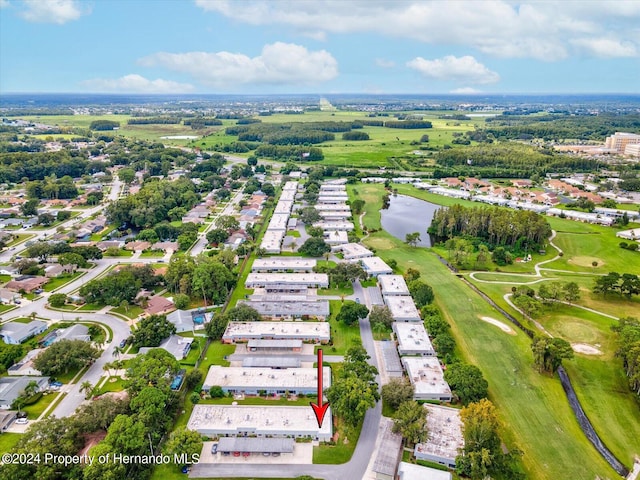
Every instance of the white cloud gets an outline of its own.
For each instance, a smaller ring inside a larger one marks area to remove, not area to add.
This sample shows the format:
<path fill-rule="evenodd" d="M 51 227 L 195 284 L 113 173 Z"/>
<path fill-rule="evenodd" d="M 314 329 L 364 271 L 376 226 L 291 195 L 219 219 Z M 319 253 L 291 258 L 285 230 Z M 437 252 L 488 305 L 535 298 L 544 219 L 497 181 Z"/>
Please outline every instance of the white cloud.
<path fill-rule="evenodd" d="M 244 54 L 223 51 L 217 52 L 156 53 L 138 60 L 140 65 L 147 66 L 162 66 L 174 71 L 187 73 L 200 83 L 221 88 L 228 88 L 243 84 L 283 84 L 288 85 L 315 84 L 331 80 L 338 75 L 337 60 L 326 50 L 310 51 L 300 45 L 277 42 L 264 46 L 260 55 L 252 58 Z"/>
<path fill-rule="evenodd" d="M 255 25 L 286 25 L 299 34 L 320 38 L 327 33 L 373 32 L 390 36 L 408 38 L 432 44 L 461 45 L 474 48 L 481 52 L 499 57 L 532 58 L 548 61 L 563 59 L 572 53 L 572 39 L 587 37 L 608 37 L 615 34 L 624 42 L 640 45 L 637 29 L 640 18 L 640 2 L 632 1 L 616 2 L 614 7 L 606 0 L 583 2 L 554 2 L 530 0 L 465 0 L 446 2 L 435 0 L 376 0 L 318 0 L 310 1 L 288 0 L 271 1 L 265 0 L 195 0 L 196 5 L 207 11 L 214 12 L 244 23 Z"/>
<path fill-rule="evenodd" d="M 380 67 L 383 68 L 392 68 L 396 65 L 394 61 L 381 58 L 376 58 L 375 60 L 375 64 Z"/>
<path fill-rule="evenodd" d="M 622 42 L 618 40 L 610 38 L 581 38 L 570 41 L 575 46 L 581 48 L 588 54 L 598 57 L 604 58 L 627 57 L 634 57 L 638 55 L 638 49 L 632 42 Z"/>
<path fill-rule="evenodd" d="M 425 77 L 443 81 L 452 81 L 471 84 L 487 84 L 499 82 L 500 78 L 498 74 L 477 61 L 474 57 L 470 56 L 457 57 L 449 55 L 440 59 L 428 60 L 421 57 L 417 57 L 407 63 L 407 66 L 419 72 Z"/>
<path fill-rule="evenodd" d="M 130 74 L 119 78 L 113 79 L 103 79 L 99 78 L 87 80 L 81 83 L 84 87 L 94 92 L 111 92 L 134 93 L 163 94 L 166 93 L 184 93 L 194 91 L 194 85 L 161 79 L 150 80 L 138 74 Z"/>
<path fill-rule="evenodd" d="M 24 19 L 31 22 L 64 24 L 65 22 L 76 20 L 86 12 L 80 9 L 79 4 L 74 0 L 22 0 L 26 8 L 21 14 Z"/>
<path fill-rule="evenodd" d="M 454 89 L 450 91 L 451 94 L 455 94 L 468 95 L 477 94 L 481 93 L 481 91 L 477 89 L 470 87 L 464 87 L 460 88 Z"/>
<path fill-rule="evenodd" d="M 10 6 L 10 4 L 8 0 L 0 0 L 0 8 L 4 8 Z"/>

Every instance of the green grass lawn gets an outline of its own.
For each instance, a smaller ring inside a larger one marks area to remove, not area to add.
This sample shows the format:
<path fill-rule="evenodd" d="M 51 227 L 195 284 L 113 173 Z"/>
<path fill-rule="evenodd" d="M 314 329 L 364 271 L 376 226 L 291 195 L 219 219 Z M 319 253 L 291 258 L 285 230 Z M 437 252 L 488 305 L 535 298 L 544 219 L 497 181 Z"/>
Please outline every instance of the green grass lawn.
<path fill-rule="evenodd" d="M 108 392 L 116 392 L 124 390 L 124 380 L 120 377 L 113 376 L 106 381 L 102 387 L 98 389 L 94 389 L 93 395 L 101 395 Z"/>
<path fill-rule="evenodd" d="M 329 320 L 331 332 L 331 339 L 332 345 L 322 347 L 326 354 L 330 354 L 343 355 L 349 347 L 351 347 L 354 343 L 360 341 L 360 333 L 358 324 L 349 326 L 335 319 L 341 308 L 342 304 L 340 300 L 330 300 L 330 310 L 331 314 Z"/>
<path fill-rule="evenodd" d="M 155 250 L 146 250 L 148 251 L 143 251 L 140 256 L 142 258 L 155 258 L 160 257 L 158 258 L 164 257 L 165 253 L 163 251 Z"/>
<path fill-rule="evenodd" d="M 56 399 L 57 393 L 47 393 L 45 392 L 39 400 L 35 404 L 26 406 L 21 409 L 27 413 L 30 420 L 34 420 L 38 418 L 51 403 Z"/>
<path fill-rule="evenodd" d="M 50 279 L 43 287 L 44 291 L 50 292 L 63 286 L 71 282 L 77 278 L 84 274 L 84 272 L 76 272 L 72 274 L 65 274 L 55 278 Z"/>
<path fill-rule="evenodd" d="M 346 425 L 338 419 L 334 417 L 334 433 L 338 433 L 338 438 L 335 445 L 325 443 L 321 443 L 319 446 L 313 447 L 313 464 L 340 464 L 348 462 L 351 458 L 356 447 L 362 426 L 362 422 L 355 428 Z"/>
<path fill-rule="evenodd" d="M 22 434 L 16 433 L 4 432 L 0 434 L 0 453 L 9 452 L 18 442 L 22 436 Z"/>
<path fill-rule="evenodd" d="M 136 305 L 131 305 L 126 308 L 120 307 L 112 308 L 110 311 L 124 316 L 131 319 L 135 319 L 139 317 L 143 312 L 144 314 L 144 309 Z"/>

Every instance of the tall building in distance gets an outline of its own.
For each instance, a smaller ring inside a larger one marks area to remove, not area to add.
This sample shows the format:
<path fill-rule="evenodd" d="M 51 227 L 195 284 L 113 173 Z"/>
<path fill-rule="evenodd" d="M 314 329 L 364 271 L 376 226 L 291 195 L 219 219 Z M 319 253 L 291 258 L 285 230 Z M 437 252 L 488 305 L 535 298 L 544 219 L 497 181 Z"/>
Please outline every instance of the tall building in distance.
<path fill-rule="evenodd" d="M 605 148 L 614 150 L 618 153 L 622 154 L 633 154 L 634 148 L 628 149 L 631 150 L 627 153 L 626 150 L 628 145 L 636 145 L 640 144 L 640 134 L 629 133 L 625 132 L 616 132 L 615 134 L 606 138 L 605 144 Z"/>

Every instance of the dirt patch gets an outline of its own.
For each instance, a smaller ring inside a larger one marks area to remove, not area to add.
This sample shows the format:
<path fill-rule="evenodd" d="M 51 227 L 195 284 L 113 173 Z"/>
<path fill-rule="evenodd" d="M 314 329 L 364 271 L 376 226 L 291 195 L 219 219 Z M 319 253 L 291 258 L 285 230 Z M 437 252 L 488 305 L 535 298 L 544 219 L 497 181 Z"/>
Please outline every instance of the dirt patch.
<path fill-rule="evenodd" d="M 511 335 L 515 335 L 516 333 L 513 329 L 506 324 L 500 321 L 490 317 L 486 317 L 482 316 L 484 317 L 480 317 L 481 320 L 496 326 L 506 333 L 510 334 Z"/>
<path fill-rule="evenodd" d="M 577 353 L 588 355 L 602 355 L 603 352 L 597 348 L 591 345 L 580 343 L 571 344 L 573 350 Z"/>
<path fill-rule="evenodd" d="M 567 262 L 575 265 L 585 267 L 590 267 L 594 268 L 593 266 L 593 262 L 597 262 L 597 266 L 595 268 L 603 267 L 605 263 L 602 259 L 597 257 L 583 256 L 573 256 Z"/>

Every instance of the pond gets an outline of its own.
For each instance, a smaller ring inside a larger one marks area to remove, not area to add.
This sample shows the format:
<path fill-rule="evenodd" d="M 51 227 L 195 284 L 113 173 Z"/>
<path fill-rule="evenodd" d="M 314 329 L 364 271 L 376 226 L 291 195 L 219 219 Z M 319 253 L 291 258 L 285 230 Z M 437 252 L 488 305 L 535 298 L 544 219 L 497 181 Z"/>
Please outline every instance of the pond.
<path fill-rule="evenodd" d="M 413 197 L 402 195 L 391 195 L 389 208 L 381 210 L 381 221 L 383 229 L 395 237 L 404 242 L 406 234 L 415 232 L 419 232 L 421 240 L 418 243 L 419 246 L 430 247 L 431 243 L 429 236 L 426 231 L 430 225 L 436 210 L 442 207 Z"/>

